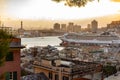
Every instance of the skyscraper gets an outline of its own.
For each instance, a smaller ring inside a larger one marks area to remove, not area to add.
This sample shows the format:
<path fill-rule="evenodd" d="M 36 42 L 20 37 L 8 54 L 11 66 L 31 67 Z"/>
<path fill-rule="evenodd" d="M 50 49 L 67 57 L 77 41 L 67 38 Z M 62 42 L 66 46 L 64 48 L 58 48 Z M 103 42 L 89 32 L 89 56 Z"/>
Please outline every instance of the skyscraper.
<path fill-rule="evenodd" d="M 61 29 L 62 31 L 66 31 L 66 24 L 61 24 Z"/>
<path fill-rule="evenodd" d="M 95 20 L 94 19 L 91 23 L 91 26 L 92 32 L 96 33 L 98 28 L 98 22 Z"/>
<path fill-rule="evenodd" d="M 54 30 L 60 30 L 60 24 L 59 23 L 55 23 L 53 27 L 54 27 Z"/>
<path fill-rule="evenodd" d="M 69 22 L 67 28 L 68 32 L 73 32 L 74 24 L 73 22 Z"/>
<path fill-rule="evenodd" d="M 87 29 L 90 33 L 91 29 L 91 24 L 88 24 L 87 27 Z"/>

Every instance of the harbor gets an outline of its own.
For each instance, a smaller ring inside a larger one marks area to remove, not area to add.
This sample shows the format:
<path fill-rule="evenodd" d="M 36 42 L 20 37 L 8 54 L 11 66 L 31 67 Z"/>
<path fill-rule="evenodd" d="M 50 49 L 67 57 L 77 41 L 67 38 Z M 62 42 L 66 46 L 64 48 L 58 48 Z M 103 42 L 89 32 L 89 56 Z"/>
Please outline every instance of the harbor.
<path fill-rule="evenodd" d="M 81 52 L 82 51 L 79 47 L 78 51 L 77 48 L 74 48 L 70 47 L 66 48 L 58 46 L 55 45 L 58 45 L 62 42 L 59 38 L 59 36 L 54 36 L 56 37 L 48 37 L 40 38 L 42 37 L 30 38 L 24 38 L 22 39 L 22 43 L 24 46 L 25 44 L 28 49 L 32 48 L 31 49 L 32 53 L 37 52 L 35 51 L 39 51 L 39 54 L 36 55 L 39 55 L 42 48 L 46 47 L 45 49 L 47 49 L 47 46 L 49 50 L 49 48 L 52 49 L 56 49 L 54 50 L 53 51 L 58 52 L 59 49 L 61 54 L 58 55 L 63 56 L 60 58 L 65 58 L 69 60 L 69 59 L 72 60 L 72 59 L 75 60 L 83 61 L 92 62 L 96 60 L 100 60 L 99 57 L 100 55 L 104 56 L 103 55 L 101 52 L 97 53 L 92 54 L 94 55 L 89 55 L 91 54 Z M 119 77 L 119 75 L 115 76 L 113 74 L 111 78 L 109 78 L 110 76 L 104 79 L 107 80 L 117 80 L 117 77 Z M 109 58 L 110 59 L 105 59 L 105 61 L 111 62 L 108 60 L 113 60 Z M 103 59 L 105 58 L 101 58 L 102 62 L 104 63 Z M 52 55 L 54 55 L 55 57 L 55 55 L 54 52 L 51 52 L 54 54 L 50 54 Z M 66 52 L 67 53 L 71 53 L 69 54 L 62 54 Z M 37 64 L 39 63 L 35 61 L 35 64 Z M 46 42 L 48 39 L 49 41 L 48 43 Z M 43 52 L 44 54 L 44 51 L 47 51 L 45 50 L 43 50 Z M 45 53 L 46 54 L 48 53 L 49 54 L 50 53 L 46 52 Z M 33 57 L 30 59 L 34 59 Z M 80 52 L 80 53 L 79 55 L 78 52 Z M 45 40 L 46 44 L 44 42 Z M 56 42 L 56 43 L 53 42 L 57 41 Z M 51 45 L 53 46 L 48 46 L 50 45 Z M 50 55 L 47 56 L 49 56 L 50 59 Z M 104 48 L 103 51 L 104 53 Z M 65 51 L 67 50 L 68 52 Z M 97 57 L 98 55 L 98 59 Z M 106 53 L 106 50 L 105 51 Z M 52 56 L 51 57 L 53 58 Z M 66 64 L 67 66 L 67 63 Z"/>

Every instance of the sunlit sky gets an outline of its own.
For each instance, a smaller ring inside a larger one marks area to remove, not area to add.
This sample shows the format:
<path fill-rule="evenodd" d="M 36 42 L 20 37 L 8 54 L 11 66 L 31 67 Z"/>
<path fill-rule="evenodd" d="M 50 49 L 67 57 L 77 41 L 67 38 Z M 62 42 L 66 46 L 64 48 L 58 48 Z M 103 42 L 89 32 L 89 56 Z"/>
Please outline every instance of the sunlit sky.
<path fill-rule="evenodd" d="M 41 19 L 54 20 L 61 20 L 65 19 L 63 20 L 75 19 L 73 20 L 78 19 L 84 19 L 95 18 L 112 15 L 112 16 L 117 15 L 119 15 L 120 13 L 120 0 L 100 0 L 100 2 L 99 2 L 96 0 L 92 2 L 90 2 L 84 7 L 79 8 L 77 7 L 69 7 L 64 5 L 64 3 L 57 3 L 50 0 L 1 0 L 0 9 L 1 15 L 0 13 L 1 17 L 17 19 L 30 19 L 34 20 L 38 19 L 37 20 Z"/>
<path fill-rule="evenodd" d="M 6 9 L 8 13 L 8 17 L 9 15 L 16 18 L 31 19 L 79 19 L 95 17 L 103 16 L 113 14 L 120 13 L 119 11 L 120 9 L 120 3 L 111 2 L 110 0 L 100 0 L 100 2 L 96 2 L 98 1 L 96 0 L 93 2 L 88 3 L 85 7 L 80 8 L 76 7 L 72 7 L 64 6 L 64 3 L 56 3 L 50 0 L 7 0 L 6 5 L 7 3 L 7 5 Z"/>

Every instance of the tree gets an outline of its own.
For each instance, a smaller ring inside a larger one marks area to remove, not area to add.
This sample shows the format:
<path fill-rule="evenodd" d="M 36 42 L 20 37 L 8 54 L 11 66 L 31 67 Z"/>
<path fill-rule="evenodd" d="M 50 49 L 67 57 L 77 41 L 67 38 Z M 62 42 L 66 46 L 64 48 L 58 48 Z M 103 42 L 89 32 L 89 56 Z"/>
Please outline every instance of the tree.
<path fill-rule="evenodd" d="M 103 67 L 103 72 L 104 76 L 108 77 L 109 76 L 115 74 L 117 72 L 116 67 L 116 66 L 107 65 Z"/>
<path fill-rule="evenodd" d="M 0 66 L 2 66 L 5 60 L 5 58 L 7 54 L 9 51 L 9 46 L 11 38 L 11 34 L 10 36 L 6 31 L 0 30 Z"/>
<path fill-rule="evenodd" d="M 64 3 L 65 1 L 65 5 L 67 5 L 71 7 L 73 6 L 77 7 L 75 6 L 80 7 L 84 6 L 89 2 L 96 1 L 94 0 L 51 0 L 57 2 L 58 2 L 58 3 L 63 1 Z M 98 0 L 97 0 L 98 2 L 100 1 Z"/>
<path fill-rule="evenodd" d="M 12 36 L 5 31 L 1 30 L 0 31 L 0 67 L 3 66 L 3 65 L 5 61 L 5 59 L 7 55 L 9 52 L 10 41 L 12 40 Z M 0 76 L 0 80 L 4 80 L 4 76 L 6 75 L 3 74 L 1 75 Z"/>

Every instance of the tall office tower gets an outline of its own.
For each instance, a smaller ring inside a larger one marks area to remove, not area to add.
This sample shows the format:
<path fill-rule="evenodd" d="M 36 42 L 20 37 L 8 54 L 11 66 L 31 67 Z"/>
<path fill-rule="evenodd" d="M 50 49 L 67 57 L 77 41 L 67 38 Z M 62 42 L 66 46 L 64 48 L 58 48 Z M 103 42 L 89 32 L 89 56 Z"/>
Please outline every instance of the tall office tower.
<path fill-rule="evenodd" d="M 66 24 L 61 24 L 61 29 L 62 31 L 66 31 L 67 29 L 66 28 Z"/>
<path fill-rule="evenodd" d="M 69 32 L 73 32 L 74 28 L 73 30 L 74 26 L 74 23 L 73 22 L 69 22 L 69 23 L 67 27 L 67 31 Z"/>
<path fill-rule="evenodd" d="M 53 27 L 55 31 L 56 30 L 59 31 L 60 29 L 60 24 L 59 23 L 55 23 Z"/>
<path fill-rule="evenodd" d="M 94 19 L 91 23 L 91 26 L 92 32 L 96 33 L 98 28 L 98 22 L 95 20 Z"/>

